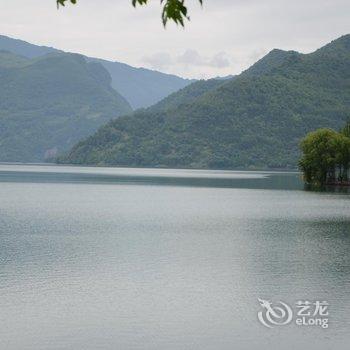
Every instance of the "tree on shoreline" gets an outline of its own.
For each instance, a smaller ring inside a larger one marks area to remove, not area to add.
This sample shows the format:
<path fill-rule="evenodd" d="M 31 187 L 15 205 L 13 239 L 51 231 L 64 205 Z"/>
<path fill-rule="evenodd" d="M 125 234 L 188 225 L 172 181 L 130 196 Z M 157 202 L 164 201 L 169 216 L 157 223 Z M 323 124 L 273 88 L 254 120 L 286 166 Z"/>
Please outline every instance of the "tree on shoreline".
<path fill-rule="evenodd" d="M 184 20 L 189 20 L 190 18 L 188 14 L 187 8 L 185 4 L 185 0 L 160 0 L 161 5 L 163 6 L 162 11 L 162 21 L 164 26 L 166 26 L 167 22 L 170 20 L 184 27 Z M 149 2 L 149 0 L 132 0 L 132 4 L 135 8 L 138 5 L 147 5 Z M 66 2 L 69 2 L 73 4 L 77 4 L 77 0 L 56 0 L 57 6 L 65 6 Z M 198 0 L 201 5 L 203 4 L 203 0 Z"/>
<path fill-rule="evenodd" d="M 350 120 L 349 120 L 346 125 L 341 131 L 342 134 L 350 138 Z"/>
<path fill-rule="evenodd" d="M 318 186 L 331 185 L 338 185 L 349 184 L 350 152 L 350 137 L 347 136 L 350 129 L 350 123 L 341 132 L 337 132 L 331 129 L 319 129 L 313 132 L 310 132 L 301 142 L 301 148 L 303 155 L 299 162 L 299 167 L 303 173 L 305 182 L 309 184 Z"/>

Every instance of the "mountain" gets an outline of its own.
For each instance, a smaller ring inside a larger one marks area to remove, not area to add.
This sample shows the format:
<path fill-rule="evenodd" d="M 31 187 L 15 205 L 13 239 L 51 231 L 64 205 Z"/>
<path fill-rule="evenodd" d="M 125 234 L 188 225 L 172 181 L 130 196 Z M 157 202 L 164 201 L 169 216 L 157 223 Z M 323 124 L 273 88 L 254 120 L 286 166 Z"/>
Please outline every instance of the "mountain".
<path fill-rule="evenodd" d="M 241 74 L 241 76 L 247 76 L 251 77 L 255 76 L 259 76 L 263 74 L 271 73 L 275 69 L 283 65 L 289 60 L 298 59 L 300 53 L 293 51 L 285 51 L 277 49 L 273 49 L 273 50 Z"/>
<path fill-rule="evenodd" d="M 1 50 L 0 51 L 0 63 L 1 67 L 6 68 L 14 67 L 19 66 L 24 64 L 28 61 L 26 58 L 19 56 L 7 51 Z"/>
<path fill-rule="evenodd" d="M 298 144 L 301 138 L 309 131 L 322 127 L 340 128 L 350 115 L 350 35 L 346 35 L 311 54 L 304 54 L 274 50 L 242 74 L 229 80 L 208 82 L 197 82 L 174 94 L 153 107 L 113 121 L 102 127 L 92 136 L 80 142 L 67 154 L 57 160 L 64 163 L 130 166 L 204 168 L 295 168 L 299 155 Z"/>
<path fill-rule="evenodd" d="M 129 102 L 133 109 L 148 107 L 156 103 L 172 93 L 190 84 L 194 80 L 184 79 L 174 75 L 167 74 L 152 70 L 141 68 L 136 68 L 123 63 L 109 61 L 95 58 L 87 57 L 88 61 L 96 61 L 102 64 L 112 77 L 112 87 L 124 97 Z M 0 35 L 0 50 L 4 50 L 29 58 L 36 58 L 49 53 L 57 52 L 63 52 L 51 47 L 41 46 L 34 45 L 24 41 Z"/>
<path fill-rule="evenodd" d="M 199 97 L 212 90 L 224 84 L 224 80 L 215 78 L 217 79 L 201 80 L 197 81 L 174 93 L 165 98 L 164 99 L 148 109 L 150 111 L 161 111 L 179 107 L 179 106 L 190 103 Z"/>
<path fill-rule="evenodd" d="M 88 63 L 84 57 L 75 54 L 53 53 L 38 58 L 30 59 L 4 51 L 0 51 L 0 161 L 21 161 L 25 162 L 42 161 L 46 158 L 54 156 L 58 152 L 66 151 L 79 140 L 93 133 L 98 127 L 107 122 L 112 118 L 131 112 L 131 108 L 127 101 L 111 87 L 111 79 L 108 73 L 100 63 Z"/>
<path fill-rule="evenodd" d="M 36 58 L 51 53 L 56 53 L 60 51 L 51 47 L 34 45 L 18 39 L 14 39 L 6 36 L 0 35 L 0 50 L 11 52 L 20 56 L 32 59 L 32 58 Z"/>
<path fill-rule="evenodd" d="M 90 58 L 90 60 L 100 62 L 105 67 L 112 77 L 112 87 L 122 94 L 129 102 L 133 109 L 143 108 L 148 107 L 156 103 L 172 93 L 190 84 L 194 80 L 184 79 L 177 76 L 163 73 L 156 71 L 143 68 L 136 68 L 123 63 L 106 61 L 105 60 Z"/>

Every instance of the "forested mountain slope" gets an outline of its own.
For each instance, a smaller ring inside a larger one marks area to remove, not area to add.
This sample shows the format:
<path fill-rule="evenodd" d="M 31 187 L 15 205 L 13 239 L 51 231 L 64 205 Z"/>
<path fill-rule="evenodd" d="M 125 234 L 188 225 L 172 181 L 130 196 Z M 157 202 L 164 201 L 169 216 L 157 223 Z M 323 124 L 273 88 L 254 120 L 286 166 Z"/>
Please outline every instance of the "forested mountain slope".
<path fill-rule="evenodd" d="M 183 90 L 163 101 L 159 105 L 116 120 L 98 130 L 94 135 L 79 143 L 65 156 L 58 160 L 65 163 L 131 166 L 217 168 L 295 168 L 299 155 L 298 144 L 300 140 L 308 131 L 323 127 L 339 128 L 350 115 L 350 35 L 346 35 L 311 54 L 300 54 L 293 52 L 273 51 L 241 75 L 213 86 L 192 99 L 187 100 L 188 96 Z M 184 90 L 191 91 L 191 96 L 196 96 L 195 84 Z"/>
<path fill-rule="evenodd" d="M 87 63 L 85 58 L 79 55 L 54 53 L 38 58 L 30 59 L 4 51 L 0 51 L 0 161 L 21 161 L 25 162 L 42 161 L 46 158 L 54 156 L 58 152 L 66 151 L 79 140 L 93 133 L 100 126 L 113 118 L 131 112 L 131 108 L 127 101 L 110 87 L 111 81 L 110 76 L 100 63 Z"/>
<path fill-rule="evenodd" d="M 96 58 L 86 57 L 90 61 L 96 61 L 102 64 L 108 71 L 112 78 L 112 87 L 126 99 L 134 109 L 151 106 L 170 94 L 190 84 L 192 80 L 182 78 L 177 76 L 143 68 L 136 68 L 123 63 L 104 60 Z M 34 45 L 24 41 L 0 35 L 0 50 L 4 50 L 29 58 L 36 58 L 49 53 L 57 52 L 63 52 L 50 47 Z M 116 52 L 119 50 L 116 47 Z"/>

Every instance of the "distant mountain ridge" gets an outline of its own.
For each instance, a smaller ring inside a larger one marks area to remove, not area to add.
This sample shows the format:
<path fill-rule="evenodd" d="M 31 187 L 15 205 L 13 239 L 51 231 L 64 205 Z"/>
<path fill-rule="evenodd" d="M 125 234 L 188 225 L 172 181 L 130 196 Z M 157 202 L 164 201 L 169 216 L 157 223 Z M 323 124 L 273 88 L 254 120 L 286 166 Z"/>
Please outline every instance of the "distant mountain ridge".
<path fill-rule="evenodd" d="M 205 168 L 296 168 L 299 155 L 298 143 L 307 132 L 322 127 L 340 128 L 350 115 L 350 35 L 345 35 L 311 54 L 302 54 L 292 51 L 274 50 L 240 75 L 227 80 L 197 82 L 171 95 L 156 105 L 150 108 L 116 120 L 99 129 L 94 135 L 80 142 L 67 154 L 57 160 L 64 163 L 127 166 Z"/>
<path fill-rule="evenodd" d="M 126 64 L 95 58 L 87 57 L 88 60 L 97 61 L 104 66 L 112 77 L 112 87 L 125 98 L 129 102 L 133 109 L 148 107 L 156 103 L 170 94 L 190 84 L 193 80 L 181 78 L 177 76 L 143 68 L 136 68 Z M 50 47 L 34 45 L 18 39 L 14 39 L 6 36 L 0 35 L 0 50 L 5 50 L 27 58 L 36 58 L 51 53 L 63 52 L 63 51 Z"/>
<path fill-rule="evenodd" d="M 54 53 L 30 59 L 5 51 L 0 51 L 0 161 L 40 162 L 68 149 L 81 139 L 91 134 L 101 125 L 118 116 L 126 114 L 132 111 L 128 102 L 112 88 L 110 75 L 100 63 L 86 61 L 84 57 L 76 54 Z"/>

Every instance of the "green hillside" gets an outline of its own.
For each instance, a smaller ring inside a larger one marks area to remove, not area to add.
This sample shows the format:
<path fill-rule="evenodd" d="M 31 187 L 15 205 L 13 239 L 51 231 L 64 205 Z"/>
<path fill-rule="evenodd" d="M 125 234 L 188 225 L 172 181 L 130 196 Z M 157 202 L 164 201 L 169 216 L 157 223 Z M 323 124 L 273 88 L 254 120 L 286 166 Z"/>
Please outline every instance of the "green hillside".
<path fill-rule="evenodd" d="M 172 93 L 190 84 L 192 81 L 188 79 L 184 79 L 175 75 L 162 73 L 157 71 L 143 68 L 138 68 L 119 62 L 114 62 L 96 58 L 86 57 L 88 61 L 100 63 L 109 73 L 112 79 L 111 86 L 119 93 L 128 100 L 133 109 L 141 108 L 150 106 L 156 103 Z M 0 35 L 0 50 L 5 50 L 30 59 L 37 58 L 49 53 L 62 53 L 62 51 L 49 47 L 35 45 L 21 40 L 10 38 L 6 36 Z"/>
<path fill-rule="evenodd" d="M 182 105 L 188 104 L 195 100 L 199 97 L 210 91 L 215 89 L 225 83 L 225 80 L 212 79 L 208 80 L 200 80 L 189 85 L 182 89 L 177 92 L 173 93 L 148 109 L 148 111 L 157 111 L 166 110 L 170 109 L 177 108 Z"/>
<path fill-rule="evenodd" d="M 79 164 L 92 164 L 126 166 L 184 167 L 207 168 L 296 168 L 299 155 L 298 144 L 300 140 L 308 131 L 323 127 L 340 128 L 350 114 L 350 35 L 346 35 L 311 54 L 301 54 L 274 50 L 241 75 L 232 79 L 215 83 L 196 83 L 174 94 L 154 107 L 118 119 L 99 129 L 94 135 L 79 143 L 65 156 L 60 158 L 60 162 Z"/>
<path fill-rule="evenodd" d="M 16 67 L 21 66 L 27 64 L 28 60 L 27 58 L 20 56 L 4 50 L 0 50 L 0 67 L 5 68 Z"/>
<path fill-rule="evenodd" d="M 107 71 L 99 63 L 87 63 L 82 56 L 70 54 L 51 54 L 37 59 L 27 59 L 1 50 L 0 55 L 0 161 L 22 161 L 26 162 L 41 161 L 60 152 L 67 150 L 79 140 L 93 133 L 97 128 L 111 119 L 132 111 L 127 101 L 111 88 L 111 79 Z"/>

